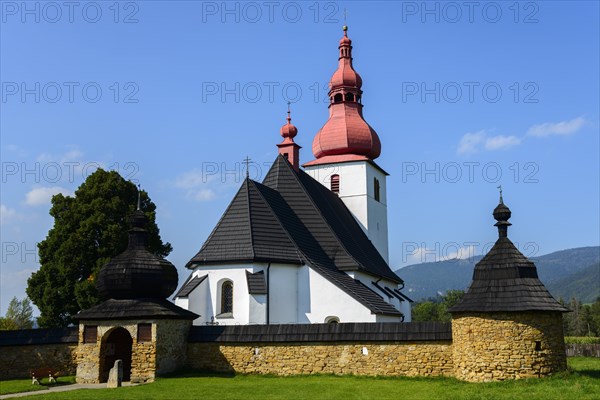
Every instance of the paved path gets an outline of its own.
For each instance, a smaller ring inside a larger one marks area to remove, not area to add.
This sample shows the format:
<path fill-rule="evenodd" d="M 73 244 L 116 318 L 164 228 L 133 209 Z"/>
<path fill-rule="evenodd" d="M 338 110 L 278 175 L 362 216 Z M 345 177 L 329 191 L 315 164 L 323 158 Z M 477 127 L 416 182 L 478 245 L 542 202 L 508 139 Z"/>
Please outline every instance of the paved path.
<path fill-rule="evenodd" d="M 28 392 L 14 393 L 12 394 L 0 395 L 0 400 L 11 398 L 15 398 L 33 395 L 44 394 L 59 392 L 69 391 L 81 389 L 106 389 L 106 383 L 102 383 L 100 384 L 75 384 L 56 386 L 52 386 L 47 390 L 40 390 Z M 124 382 L 122 386 L 134 386 L 137 384 L 132 384 L 128 382 Z"/>

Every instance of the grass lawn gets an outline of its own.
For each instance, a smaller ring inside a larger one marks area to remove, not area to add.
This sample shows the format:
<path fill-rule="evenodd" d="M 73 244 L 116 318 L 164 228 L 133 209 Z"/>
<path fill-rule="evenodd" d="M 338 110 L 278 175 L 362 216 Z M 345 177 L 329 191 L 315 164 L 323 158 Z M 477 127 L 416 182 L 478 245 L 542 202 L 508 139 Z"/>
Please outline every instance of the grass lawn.
<path fill-rule="evenodd" d="M 200 399 L 204 400 L 215 399 L 261 399 L 379 399 L 511 399 L 598 399 L 600 392 L 600 359 L 590 358 L 569 358 L 570 371 L 547 378 L 477 384 L 463 382 L 450 378 L 379 378 L 331 375 L 282 377 L 252 375 L 218 376 L 192 372 L 159 379 L 154 383 L 140 386 L 101 390 L 80 390 L 69 392 L 36 395 L 31 399 L 75 399 L 79 400 L 114 399 Z"/>
<path fill-rule="evenodd" d="M 48 378 L 42 378 L 40 383 L 40 385 L 31 385 L 31 379 L 9 380 L 0 380 L 0 395 L 3 395 L 13 393 L 17 393 L 31 391 L 46 390 L 50 387 L 63 385 L 75 383 L 75 376 L 66 376 L 57 378 L 57 383 L 52 383 L 51 385 L 48 381 Z"/>

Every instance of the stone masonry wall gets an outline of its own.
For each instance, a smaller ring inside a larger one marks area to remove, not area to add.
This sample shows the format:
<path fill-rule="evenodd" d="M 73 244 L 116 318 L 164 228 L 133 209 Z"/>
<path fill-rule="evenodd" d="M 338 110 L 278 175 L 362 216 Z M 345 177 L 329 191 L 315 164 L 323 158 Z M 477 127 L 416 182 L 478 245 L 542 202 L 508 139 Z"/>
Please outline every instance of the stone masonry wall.
<path fill-rule="evenodd" d="M 543 376 L 566 369 L 566 360 L 564 338 L 562 328 L 562 314 L 555 312 L 514 312 L 510 313 L 455 313 L 452 320 L 454 373 L 457 378 L 469 381 L 486 381 L 535 377 Z"/>
<path fill-rule="evenodd" d="M 453 376 L 452 345 L 450 341 L 430 341 L 394 343 L 390 342 L 318 343 L 284 343 L 268 344 L 262 343 L 250 344 L 188 343 L 188 367 L 224 372 L 249 373 L 284 375 L 325 373 L 334 374 L 379 375 L 392 376 Z"/>
<path fill-rule="evenodd" d="M 76 353 L 77 345 L 74 343 L 62 343 L 60 344 L 45 344 L 14 346 L 6 346 L 0 347 L 0 380 L 23 378 L 30 377 L 29 371 L 32 369 L 43 368 L 57 368 L 62 376 L 74 374 L 76 370 Z"/>
<path fill-rule="evenodd" d="M 172 372 L 183 366 L 186 362 L 187 344 L 187 338 L 192 322 L 189 320 L 160 320 L 155 323 L 156 329 L 156 334 L 157 340 L 153 341 L 156 343 L 156 374 L 159 375 Z"/>

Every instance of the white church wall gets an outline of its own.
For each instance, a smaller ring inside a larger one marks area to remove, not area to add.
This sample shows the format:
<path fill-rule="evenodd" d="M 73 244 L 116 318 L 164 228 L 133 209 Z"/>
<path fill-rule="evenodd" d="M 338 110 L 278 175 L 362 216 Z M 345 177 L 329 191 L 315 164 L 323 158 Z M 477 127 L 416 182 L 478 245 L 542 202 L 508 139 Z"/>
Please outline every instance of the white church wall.
<path fill-rule="evenodd" d="M 342 290 L 336 286 L 314 270 L 308 267 L 302 267 L 308 269 L 307 273 L 310 284 L 310 311 L 306 316 L 311 323 L 324 323 L 330 317 L 337 317 L 340 322 L 376 322 L 376 316 L 371 311 Z"/>
<path fill-rule="evenodd" d="M 267 295 L 249 295 L 249 324 L 266 324 L 266 309 Z"/>
<path fill-rule="evenodd" d="M 269 323 L 276 324 L 297 323 L 296 319 L 298 306 L 298 266 L 292 265 L 272 264 L 269 273 Z"/>
<path fill-rule="evenodd" d="M 389 258 L 388 239 L 386 175 L 382 171 L 366 161 L 355 161 L 341 163 L 317 165 L 305 167 L 305 172 L 327 188 L 331 189 L 331 176 L 337 173 L 340 177 L 339 197 L 346 205 L 384 259 L 388 262 Z M 380 189 L 380 201 L 375 200 L 374 178 L 379 179 Z"/>

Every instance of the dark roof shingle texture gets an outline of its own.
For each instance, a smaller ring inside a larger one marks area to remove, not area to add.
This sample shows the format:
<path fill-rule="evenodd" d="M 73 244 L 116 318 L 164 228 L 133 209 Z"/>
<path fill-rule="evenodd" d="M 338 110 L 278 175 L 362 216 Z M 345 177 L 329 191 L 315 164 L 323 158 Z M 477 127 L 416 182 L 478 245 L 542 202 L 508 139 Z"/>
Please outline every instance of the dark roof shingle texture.
<path fill-rule="evenodd" d="M 198 318 L 198 315 L 175 305 L 167 300 L 151 298 L 152 299 L 110 299 L 96 306 L 80 312 L 71 318 L 75 320 L 115 320 L 136 318 L 175 319 L 188 319 L 192 320 Z"/>

